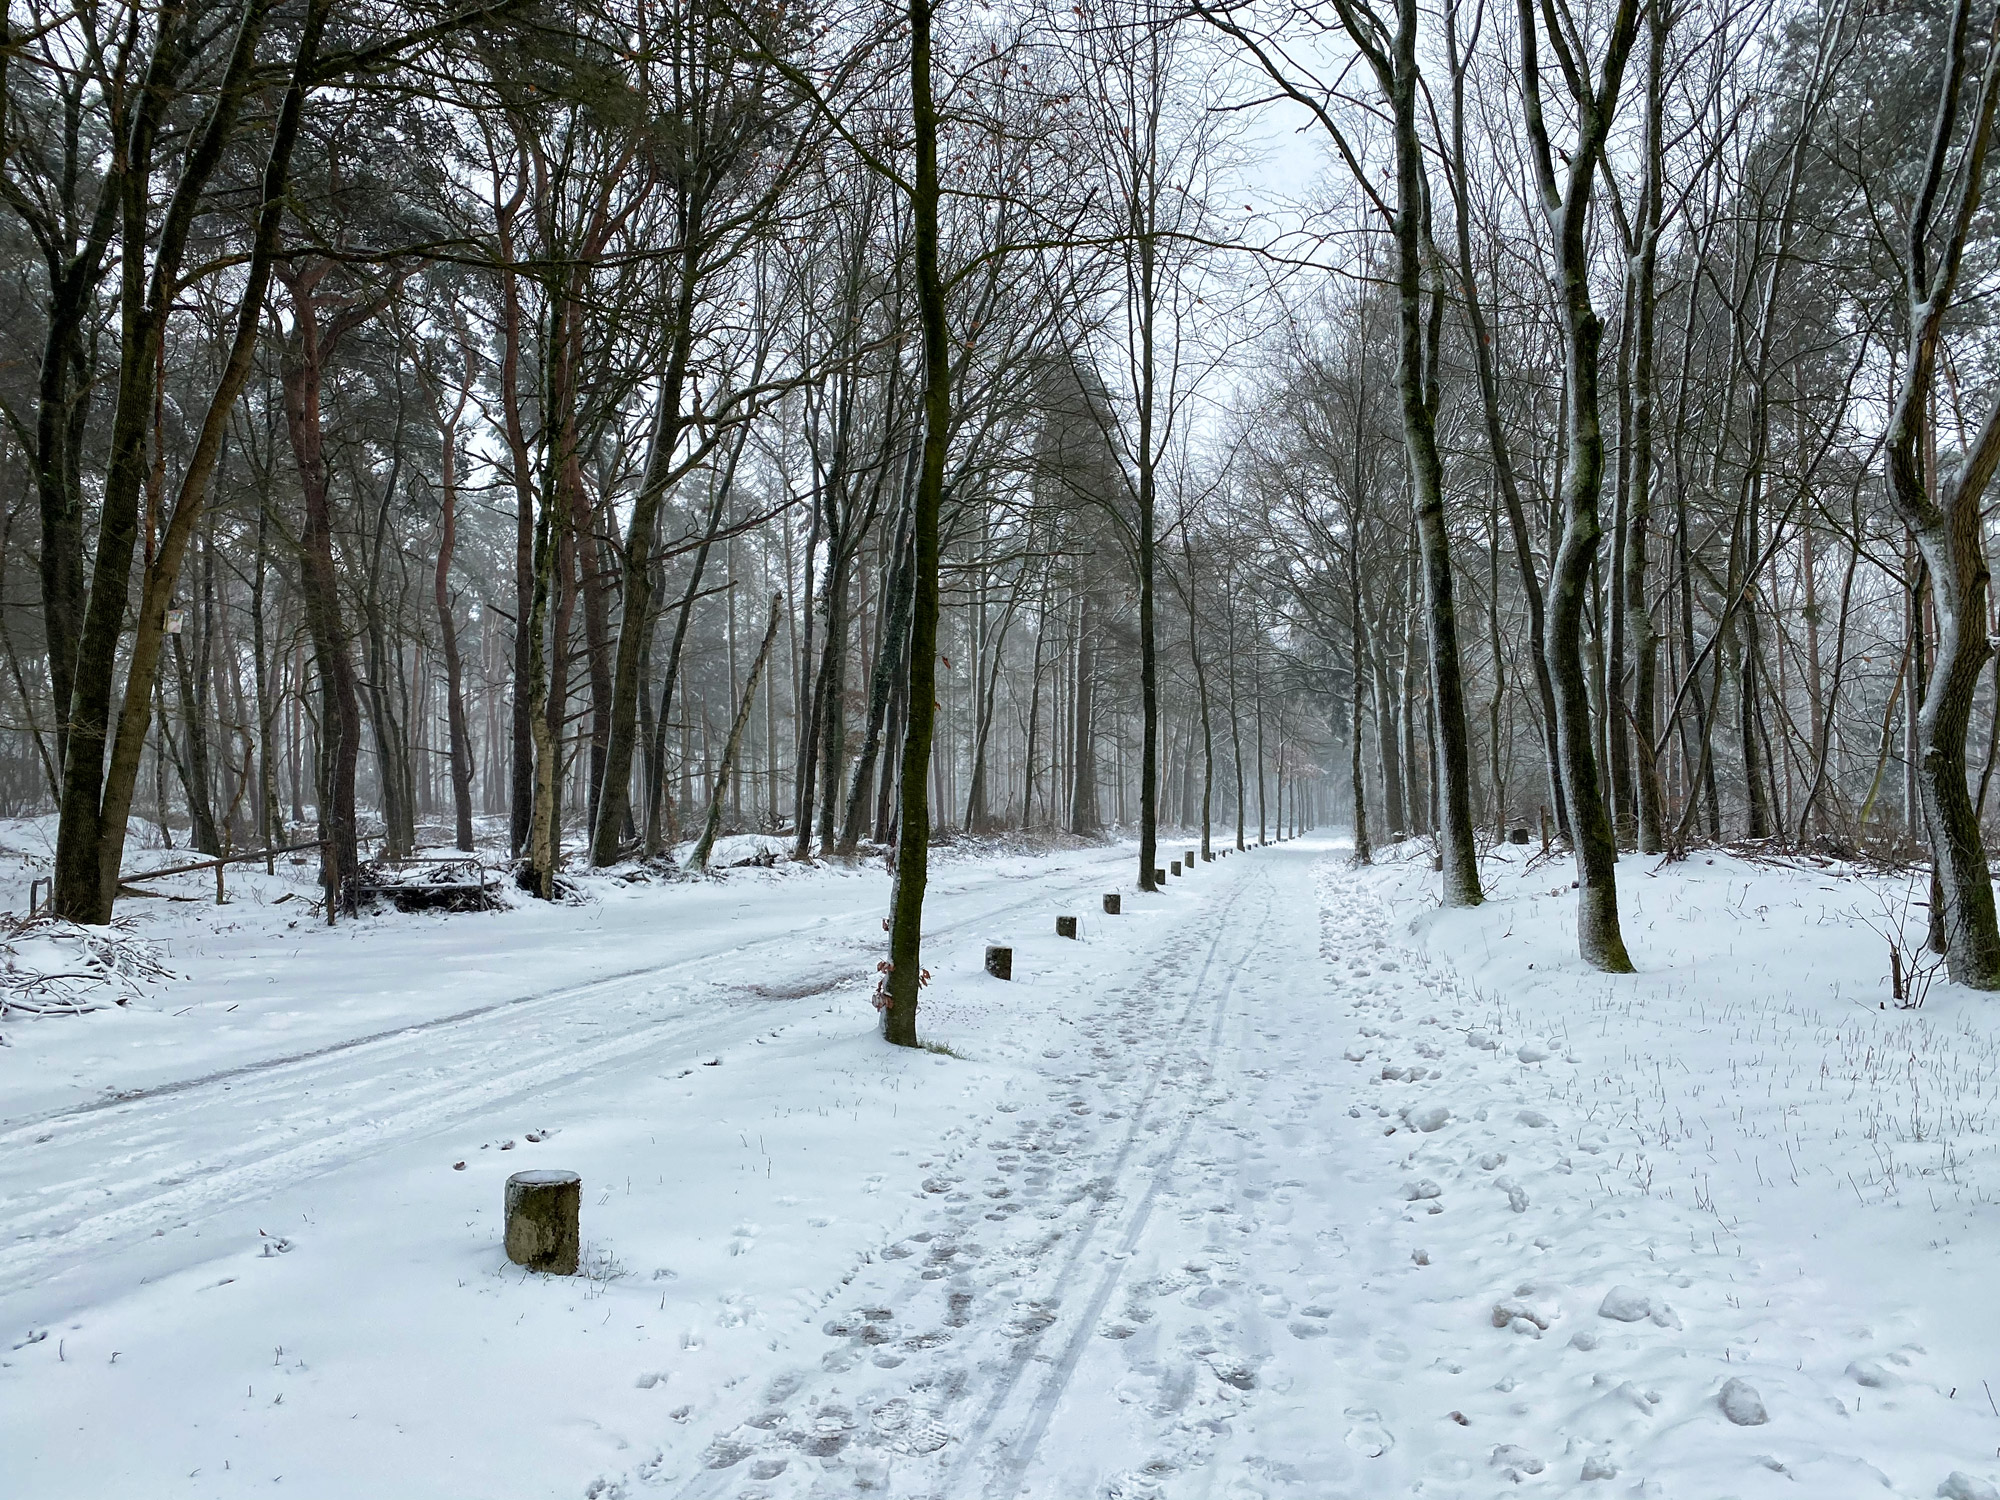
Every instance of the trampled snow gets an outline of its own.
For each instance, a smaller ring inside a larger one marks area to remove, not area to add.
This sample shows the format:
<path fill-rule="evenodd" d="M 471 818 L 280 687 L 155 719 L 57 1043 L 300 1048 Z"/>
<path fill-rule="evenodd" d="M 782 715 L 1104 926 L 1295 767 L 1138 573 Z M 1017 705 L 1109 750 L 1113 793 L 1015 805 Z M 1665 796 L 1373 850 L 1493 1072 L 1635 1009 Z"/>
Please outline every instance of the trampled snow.
<path fill-rule="evenodd" d="M 1890 1009 L 1882 921 L 1901 886 L 1833 866 L 1624 859 L 1618 867 L 1637 977 L 1596 976 L 1572 957 L 1568 867 L 1505 848 L 1486 861 L 1487 906 L 1440 913 L 1422 858 L 1354 872 L 1337 843 L 1306 839 L 1199 865 L 1158 896 L 1134 892 L 1127 849 L 959 853 L 939 861 L 922 1030 L 950 1054 L 885 1049 L 867 1001 L 888 887 L 880 867 L 772 866 L 684 884 L 587 879 L 580 903 L 459 916 L 381 915 L 327 930 L 304 915 L 311 871 L 232 875 L 232 905 L 133 901 L 137 931 L 176 973 L 118 1009 L 0 1021 L 0 1495 L 432 1497 L 1224 1497 L 1989 1496 L 2000 1473 L 2000 1164 L 1995 1158 L 2000 1010 L 1939 980 L 1919 1010 Z M 582 1174 L 584 1265 L 576 1278 L 526 1274 L 501 1253 L 502 1184 L 524 1168 Z M 1011 983 L 981 972 L 987 942 L 1014 947 Z"/>

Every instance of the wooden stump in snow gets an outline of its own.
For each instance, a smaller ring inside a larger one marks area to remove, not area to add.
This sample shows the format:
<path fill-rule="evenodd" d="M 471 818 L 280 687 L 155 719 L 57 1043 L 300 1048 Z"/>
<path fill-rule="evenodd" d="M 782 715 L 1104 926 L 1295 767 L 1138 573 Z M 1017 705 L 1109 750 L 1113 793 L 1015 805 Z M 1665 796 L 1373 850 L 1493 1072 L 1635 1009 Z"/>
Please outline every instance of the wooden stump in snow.
<path fill-rule="evenodd" d="M 1002 980 L 1011 980 L 1012 952 L 1010 947 L 990 945 L 985 949 L 985 970 L 989 975 Z"/>
<path fill-rule="evenodd" d="M 580 1176 L 573 1171 L 533 1170 L 512 1174 L 505 1186 L 505 1248 L 509 1260 L 530 1269 L 563 1276 L 577 1272 L 580 1250 Z"/>
<path fill-rule="evenodd" d="M 1510 830 L 1508 834 L 1508 842 L 1515 845 L 1526 846 L 1530 841 L 1530 831 L 1524 827 L 1517 827 Z"/>
<path fill-rule="evenodd" d="M 1182 873 L 1182 863 L 1178 860 L 1170 861 L 1169 874 L 1175 877 L 1179 877 Z"/>
<path fill-rule="evenodd" d="M 1167 878 L 1167 872 L 1163 869 L 1156 868 L 1154 871 L 1154 882 L 1156 887 L 1164 886 Z"/>
<path fill-rule="evenodd" d="M 1113 892 L 1104 894 L 1102 900 L 1104 914 L 1115 915 L 1121 914 L 1122 898 L 1120 893 Z"/>
<path fill-rule="evenodd" d="M 1078 931 L 1078 918 L 1073 915 L 1058 915 L 1055 920 L 1056 924 L 1056 932 L 1059 937 L 1076 939 Z"/>

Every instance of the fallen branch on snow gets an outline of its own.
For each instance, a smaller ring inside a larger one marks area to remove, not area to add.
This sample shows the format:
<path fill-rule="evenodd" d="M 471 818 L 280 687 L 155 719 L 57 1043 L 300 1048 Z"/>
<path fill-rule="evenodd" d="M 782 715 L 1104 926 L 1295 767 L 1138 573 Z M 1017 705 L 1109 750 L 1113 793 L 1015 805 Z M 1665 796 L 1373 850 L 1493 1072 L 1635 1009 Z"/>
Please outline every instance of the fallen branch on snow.
<path fill-rule="evenodd" d="M 157 945 L 136 936 L 129 923 L 118 921 L 103 927 L 86 926 L 58 918 L 0 913 L 0 1019 L 10 1015 L 75 1015 L 126 1004 L 143 994 L 150 985 L 178 976 L 162 962 Z"/>

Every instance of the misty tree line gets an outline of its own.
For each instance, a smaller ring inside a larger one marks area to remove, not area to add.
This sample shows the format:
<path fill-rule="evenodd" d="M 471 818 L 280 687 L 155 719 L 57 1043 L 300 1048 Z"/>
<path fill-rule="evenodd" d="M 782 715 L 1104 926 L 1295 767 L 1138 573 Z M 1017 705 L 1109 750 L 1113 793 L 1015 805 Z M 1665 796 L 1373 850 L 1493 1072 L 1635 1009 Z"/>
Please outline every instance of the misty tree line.
<path fill-rule="evenodd" d="M 1993 272 L 1992 217 L 1981 196 L 2000 78 L 2000 12 L 1971 6 L 1543 4 L 1368 7 L 1332 0 L 1310 27 L 1266 25 L 1256 7 L 1197 9 L 1248 53 L 1275 92 L 1301 108 L 1354 177 L 1341 278 L 1317 286 L 1273 342 L 1258 419 L 1242 427 L 1242 486 L 1275 525 L 1274 555 L 1290 584 L 1292 639 L 1315 638 L 1332 679 L 1346 678 L 1348 778 L 1362 859 L 1371 815 L 1435 830 L 1446 904 L 1478 902 L 1478 829 L 1539 813 L 1575 851 L 1581 955 L 1612 972 L 1630 968 L 1617 916 L 1617 852 L 1680 855 L 1692 841 L 1734 838 L 1932 857 L 1931 938 L 1960 982 L 2000 988 L 2000 950 L 1983 839 L 2000 725 L 1983 499 L 1999 451 L 1983 295 Z M 1409 769 L 1428 751 L 1434 774 L 1412 810 Z"/>
<path fill-rule="evenodd" d="M 783 833 L 798 856 L 890 846 L 897 871 L 884 1026 L 913 1041 L 926 850 L 939 829 L 1136 830 L 1148 890 L 1169 828 L 1238 845 L 1338 816 L 1374 840 L 1430 837 L 1447 904 L 1477 903 L 1482 842 L 1522 824 L 1575 851 L 1581 952 L 1620 970 L 1616 856 L 1731 838 L 1933 855 L 1933 937 L 1962 981 L 2000 987 L 1983 833 L 1998 732 L 1982 495 L 1999 454 L 1983 303 L 1995 239 L 1981 190 L 2000 76 L 2000 13 L 1949 0 L 1886 8 L 1841 0 L 1261 4 L 1099 0 L 1076 6 L 507 0 L 467 7 L 287 0 L 16 4 L 0 37 L 5 268 L 0 791 L 15 812 L 57 810 L 56 912 L 104 921 L 133 828 L 212 852 L 322 842 L 329 910 L 351 896 L 365 856 L 501 839 L 545 897 L 566 862 L 608 866 L 736 829 Z M 1294 129 L 1329 166 L 1324 183 L 1272 186 L 1271 143 Z"/>

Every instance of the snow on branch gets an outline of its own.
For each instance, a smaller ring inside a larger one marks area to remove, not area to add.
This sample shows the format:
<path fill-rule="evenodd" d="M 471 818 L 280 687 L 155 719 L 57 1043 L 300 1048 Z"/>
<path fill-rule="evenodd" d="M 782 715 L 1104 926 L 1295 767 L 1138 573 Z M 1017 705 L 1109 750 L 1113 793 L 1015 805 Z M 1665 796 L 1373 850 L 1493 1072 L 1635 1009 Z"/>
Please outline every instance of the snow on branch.
<path fill-rule="evenodd" d="M 178 976 L 164 964 L 157 945 L 136 936 L 128 922 L 116 921 L 106 926 L 87 926 L 49 916 L 21 917 L 0 912 L 0 1019 L 13 1015 L 74 1015 L 125 1004 L 143 995 L 151 985 Z"/>

